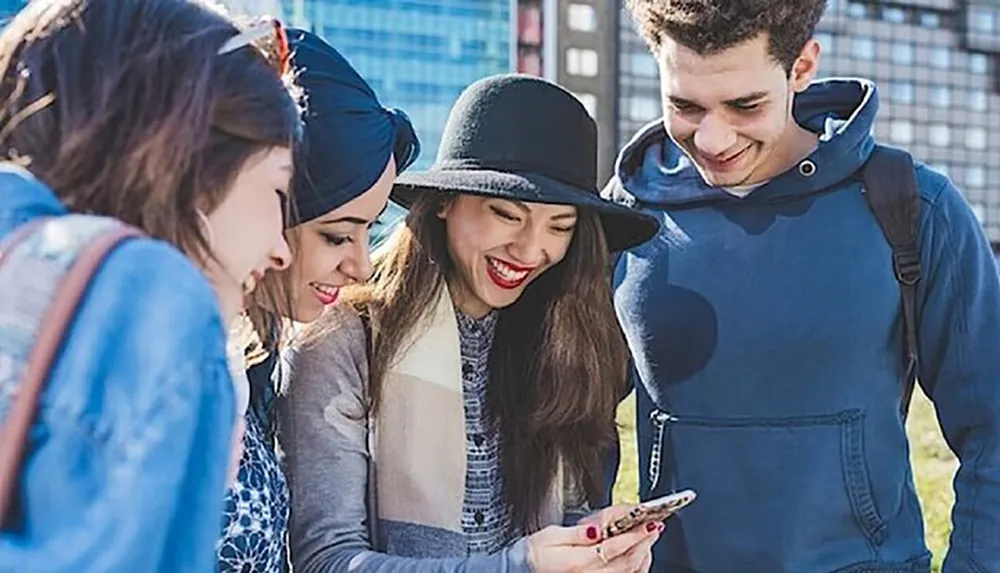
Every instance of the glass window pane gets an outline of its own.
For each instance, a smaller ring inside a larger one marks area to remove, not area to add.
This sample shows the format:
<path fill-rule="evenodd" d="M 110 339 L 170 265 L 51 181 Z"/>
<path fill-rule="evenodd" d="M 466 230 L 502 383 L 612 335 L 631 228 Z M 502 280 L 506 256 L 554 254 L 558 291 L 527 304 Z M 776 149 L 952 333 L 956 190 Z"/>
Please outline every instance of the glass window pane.
<path fill-rule="evenodd" d="M 988 107 L 988 95 L 986 91 L 982 90 L 975 90 L 968 93 L 968 105 L 969 109 L 977 111 L 987 111 Z"/>
<path fill-rule="evenodd" d="M 850 2 L 848 5 L 848 14 L 851 18 L 864 19 L 869 18 L 869 12 L 868 7 L 866 4 L 859 2 Z"/>
<path fill-rule="evenodd" d="M 987 33 L 992 33 L 997 26 L 996 17 L 996 11 L 984 6 L 973 6 L 969 6 L 969 24 L 971 29 L 978 32 Z"/>
<path fill-rule="evenodd" d="M 920 13 L 919 21 L 921 26 L 928 28 L 938 28 L 941 24 L 940 16 L 936 12 L 924 11 Z"/>
<path fill-rule="evenodd" d="M 632 74 L 645 77 L 657 77 L 658 73 L 658 66 L 652 54 L 644 50 L 640 51 L 629 54 L 629 67 Z"/>
<path fill-rule="evenodd" d="M 566 67 L 568 74 L 592 77 L 597 75 L 598 71 L 598 55 L 596 51 L 591 49 L 573 48 L 566 49 Z"/>
<path fill-rule="evenodd" d="M 894 63 L 905 65 L 911 65 L 914 60 L 914 49 L 913 44 L 902 42 L 893 42 L 892 47 L 891 58 Z"/>
<path fill-rule="evenodd" d="M 832 34 L 826 33 L 816 33 L 814 39 L 820 44 L 823 55 L 827 55 L 833 53 L 834 49 L 834 39 Z"/>
<path fill-rule="evenodd" d="M 970 149 L 981 150 L 987 148 L 987 135 L 984 128 L 976 127 L 969 127 L 966 132 L 966 146 Z"/>
<path fill-rule="evenodd" d="M 930 102 L 934 107 L 948 108 L 951 104 L 951 94 L 950 89 L 946 86 L 938 86 L 930 88 Z"/>
<path fill-rule="evenodd" d="M 889 97 L 891 101 L 898 103 L 902 103 L 909 104 L 914 102 L 914 84 L 907 82 L 889 82 Z"/>
<path fill-rule="evenodd" d="M 911 143 L 913 139 L 913 126 L 911 122 L 904 120 L 892 120 L 890 123 L 890 137 L 892 141 L 899 143 Z"/>
<path fill-rule="evenodd" d="M 852 53 L 856 58 L 869 60 L 874 59 L 875 53 L 875 49 L 874 42 L 868 38 L 856 38 L 858 37 L 852 39 Z"/>
<path fill-rule="evenodd" d="M 656 99 L 645 97 L 630 97 L 628 113 L 631 119 L 643 122 L 649 122 L 661 116 L 660 105 Z"/>
<path fill-rule="evenodd" d="M 936 48 L 931 50 L 930 55 L 930 63 L 932 67 L 943 69 L 949 68 L 951 63 L 951 54 L 949 50 L 945 48 Z"/>
<path fill-rule="evenodd" d="M 972 187 L 983 187 L 986 183 L 986 174 L 985 169 L 981 166 L 971 166 L 966 170 L 965 185 Z"/>
<path fill-rule="evenodd" d="M 969 68 L 971 72 L 979 74 L 986 74 L 989 70 L 989 64 L 987 56 L 981 53 L 973 53 L 969 55 Z"/>
<path fill-rule="evenodd" d="M 888 22 L 897 23 L 904 23 L 906 20 L 906 13 L 902 8 L 894 7 L 885 7 L 882 11 L 882 19 Z"/>
<path fill-rule="evenodd" d="M 592 32 L 596 30 L 597 26 L 597 20 L 595 8 L 588 4 L 582 4 L 574 3 L 569 5 L 567 18 L 569 27 L 574 30 Z"/>
<path fill-rule="evenodd" d="M 940 147 L 947 147 L 950 143 L 950 131 L 948 126 L 944 124 L 935 124 L 930 126 L 929 133 L 929 139 L 931 144 Z"/>

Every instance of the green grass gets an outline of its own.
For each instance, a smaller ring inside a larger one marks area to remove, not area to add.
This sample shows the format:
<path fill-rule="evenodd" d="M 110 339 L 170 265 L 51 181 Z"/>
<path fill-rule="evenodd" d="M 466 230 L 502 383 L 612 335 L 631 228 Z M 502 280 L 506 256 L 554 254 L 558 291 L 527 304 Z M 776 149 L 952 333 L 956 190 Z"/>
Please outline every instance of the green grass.
<path fill-rule="evenodd" d="M 953 501 L 952 479 L 958 463 L 941 437 L 932 405 L 918 389 L 915 393 L 908 423 L 908 432 L 911 443 L 911 455 L 918 492 L 923 507 L 928 546 L 934 555 L 933 572 L 939 573 L 951 528 L 950 514 Z M 622 403 L 618 413 L 618 420 L 622 430 L 622 464 L 614 491 L 615 502 L 628 502 L 637 500 L 637 472 L 635 436 L 634 396 Z"/>

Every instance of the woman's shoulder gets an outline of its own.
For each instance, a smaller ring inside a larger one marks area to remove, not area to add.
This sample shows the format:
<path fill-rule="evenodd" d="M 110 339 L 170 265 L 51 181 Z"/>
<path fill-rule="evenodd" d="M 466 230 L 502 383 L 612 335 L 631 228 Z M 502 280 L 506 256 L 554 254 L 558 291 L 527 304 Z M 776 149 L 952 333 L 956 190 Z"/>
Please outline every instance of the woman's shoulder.
<path fill-rule="evenodd" d="M 116 297 L 120 312 L 136 312 L 142 319 L 142 323 L 152 328 L 170 326 L 181 336 L 205 331 L 205 326 L 211 326 L 210 330 L 223 329 L 221 312 L 215 290 L 205 275 L 189 258 L 167 243 L 149 238 L 138 238 L 125 243 L 109 256 L 95 280 L 94 291 L 100 296 Z"/>
<path fill-rule="evenodd" d="M 368 328 L 366 320 L 356 308 L 347 304 L 338 304 L 327 309 L 320 318 L 310 324 L 301 326 L 299 331 L 293 337 L 291 348 L 300 353 L 310 353 L 349 350 L 357 347 L 366 348 L 368 336 Z"/>
<path fill-rule="evenodd" d="M 120 344 L 105 347 L 112 353 L 126 355 L 136 354 L 142 361 L 142 370 L 151 373 L 189 370 L 196 371 L 226 360 L 226 331 L 214 288 L 201 270 L 186 256 L 165 242 L 147 238 L 136 238 L 123 243 L 109 255 L 92 281 L 74 330 L 84 337 L 117 338 Z"/>
<path fill-rule="evenodd" d="M 293 370 L 318 365 L 337 365 L 341 367 L 353 363 L 367 372 L 368 344 L 368 328 L 360 313 L 352 305 L 340 304 L 327 309 L 322 316 L 313 323 L 302 327 L 294 336 L 291 344 L 285 353 L 286 360 Z"/>
<path fill-rule="evenodd" d="M 212 287 L 197 267 L 176 249 L 156 240 L 140 238 L 129 240 L 116 248 L 104 262 L 89 284 L 86 296 L 77 309 L 73 325 L 59 358 L 61 364 L 72 365 L 58 370 L 66 373 L 52 382 L 61 388 L 59 410 L 64 414 L 99 407 L 102 417 L 120 420 L 121 427 L 126 428 L 131 421 L 174 415 L 189 418 L 204 400 L 213 400 L 217 408 L 213 417 L 231 417 L 233 386 L 227 366 L 225 348 L 226 334 Z M 95 392 L 94 386 L 102 387 L 109 397 L 101 406 L 94 406 L 84 397 Z M 78 376 L 70 372 L 101 372 L 103 377 Z"/>
<path fill-rule="evenodd" d="M 324 403 L 336 395 L 345 400 L 348 396 L 361 397 L 366 396 L 369 371 L 366 329 L 358 312 L 348 307 L 339 306 L 328 309 L 318 321 L 309 325 L 304 332 L 296 333 L 290 345 L 282 354 L 282 376 L 280 393 L 288 404 Z"/>

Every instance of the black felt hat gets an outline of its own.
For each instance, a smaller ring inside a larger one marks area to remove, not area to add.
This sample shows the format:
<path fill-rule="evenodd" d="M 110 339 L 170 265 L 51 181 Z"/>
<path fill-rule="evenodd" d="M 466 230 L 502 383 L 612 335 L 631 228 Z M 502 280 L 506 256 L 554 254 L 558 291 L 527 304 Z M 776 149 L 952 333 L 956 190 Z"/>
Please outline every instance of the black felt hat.
<path fill-rule="evenodd" d="M 611 251 L 621 250 L 648 241 L 658 231 L 658 222 L 650 215 L 601 199 L 597 179 L 597 126 L 581 103 L 569 92 L 548 81 L 522 74 L 503 74 L 478 80 L 464 91 L 452 109 L 446 124 L 435 163 L 427 171 L 409 171 L 397 177 L 392 198 L 408 208 L 419 194 L 426 192 L 454 192 L 530 202 L 571 205 L 590 210 L 599 214 Z"/>

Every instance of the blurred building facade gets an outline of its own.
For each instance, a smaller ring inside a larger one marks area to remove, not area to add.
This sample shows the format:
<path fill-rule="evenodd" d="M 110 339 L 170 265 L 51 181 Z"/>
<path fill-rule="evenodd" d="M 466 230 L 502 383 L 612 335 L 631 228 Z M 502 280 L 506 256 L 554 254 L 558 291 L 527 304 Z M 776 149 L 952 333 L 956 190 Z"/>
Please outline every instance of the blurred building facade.
<path fill-rule="evenodd" d="M 635 30 L 622 0 L 223 0 L 234 11 L 278 16 L 289 25 L 309 29 L 328 39 L 368 78 L 386 105 L 402 107 L 411 116 L 424 147 L 416 169 L 432 164 L 448 112 L 461 90 L 482 76 L 514 70 L 551 79 L 574 92 L 599 124 L 599 175 L 602 181 L 610 176 L 617 151 L 641 126 L 661 116 L 657 64 Z M 874 79 L 880 90 L 880 111 L 874 134 L 883 141 L 906 148 L 916 156 L 949 175 L 963 190 L 993 241 L 1000 243 L 1000 0 L 829 0 L 829 6 L 816 34 L 823 48 L 820 76 L 858 76 Z M 24 0 L 0 0 L 0 15 L 11 15 L 24 4 Z"/>
<path fill-rule="evenodd" d="M 956 0 L 862 1 L 831 0 L 816 35 L 823 49 L 819 76 L 859 76 L 875 80 L 880 93 L 880 110 L 874 133 L 881 141 L 907 149 L 915 156 L 947 174 L 962 189 L 994 244 L 1000 241 L 1000 23 L 1000 3 L 995 0 Z M 639 38 L 627 13 L 621 7 L 618 94 L 619 113 L 617 143 L 622 146 L 640 126 L 661 116 L 657 65 Z"/>

